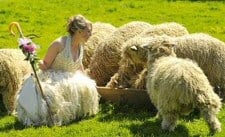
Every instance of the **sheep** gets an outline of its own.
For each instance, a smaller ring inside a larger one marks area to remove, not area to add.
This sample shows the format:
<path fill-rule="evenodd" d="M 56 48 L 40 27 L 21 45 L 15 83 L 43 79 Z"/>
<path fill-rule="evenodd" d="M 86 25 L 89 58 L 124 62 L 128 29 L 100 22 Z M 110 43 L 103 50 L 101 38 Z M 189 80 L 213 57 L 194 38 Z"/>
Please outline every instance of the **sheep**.
<path fill-rule="evenodd" d="M 119 67 L 118 62 L 120 61 L 121 57 L 122 44 L 129 39 L 139 34 L 151 26 L 149 23 L 138 21 L 134 21 L 128 23 L 121 26 L 104 40 L 96 49 L 90 63 L 89 67 L 90 71 L 88 75 L 93 79 L 95 79 L 98 86 L 105 86 L 112 76 L 117 72 Z"/>
<path fill-rule="evenodd" d="M 223 73 L 225 69 L 225 63 L 224 65 L 225 59 L 225 43 L 216 38 L 213 37 L 207 34 L 201 33 L 193 33 L 195 34 L 191 34 L 173 38 L 167 36 L 163 36 L 155 37 L 155 39 L 162 39 L 166 40 L 173 39 L 175 43 L 175 49 L 174 49 L 177 56 L 181 58 L 189 58 L 193 60 L 198 63 L 198 64 L 205 74 L 210 82 L 210 83 L 215 89 L 219 86 L 221 90 L 216 90 L 216 93 L 223 99 L 225 98 L 225 94 L 223 90 L 225 89 L 225 78 L 223 75 Z"/>
<path fill-rule="evenodd" d="M 150 38 L 147 37 L 153 37 L 159 35 L 166 35 L 176 37 L 176 36 L 180 36 L 188 34 L 188 33 L 187 29 L 180 24 L 173 22 L 167 22 L 160 24 L 154 25 L 141 33 L 141 34 L 129 40 L 125 43 L 124 44 L 122 52 L 122 59 L 121 59 L 118 72 L 113 76 L 106 86 L 109 87 L 114 88 L 116 87 L 125 88 L 146 89 L 145 85 L 145 77 L 147 73 L 146 65 L 147 61 L 147 51 L 140 47 L 142 44 L 147 42 Z"/>
<path fill-rule="evenodd" d="M 161 125 L 163 130 L 174 131 L 179 115 L 186 115 L 190 113 L 194 108 L 198 108 L 201 112 L 209 127 L 211 133 L 220 132 L 221 130 L 221 124 L 216 116 L 216 115 L 220 110 L 222 105 L 221 100 L 218 95 L 214 93 L 213 88 L 201 68 L 196 63 L 189 59 L 177 58 L 173 48 L 174 45 L 172 40 L 165 41 L 164 39 L 151 39 L 153 40 L 143 47 L 147 47 L 148 51 L 148 63 L 147 88 L 147 92 L 153 104 L 154 104 L 158 111 L 159 116 L 163 119 Z"/>
<path fill-rule="evenodd" d="M 91 37 L 90 37 L 86 43 L 84 43 L 84 51 L 83 64 L 85 69 L 87 69 L 89 64 L 90 64 L 90 61 L 93 54 L 95 50 L 99 45 L 102 41 L 104 41 L 105 38 L 116 30 L 116 29 L 117 28 L 112 25 L 108 23 L 99 22 L 95 22 L 94 24 L 93 22 L 93 28 Z"/>
<path fill-rule="evenodd" d="M 225 84 L 225 77 L 223 76 L 225 68 L 225 43 L 216 38 L 213 37 L 207 34 L 201 33 L 194 33 L 196 34 L 187 35 L 180 37 L 176 38 L 176 45 L 175 51 L 178 57 L 185 58 L 189 58 L 196 61 L 203 70 L 210 82 L 214 87 L 219 87 L 222 89 L 221 93 L 220 91 L 216 91 L 224 100 L 225 96 L 225 92 L 224 94 Z"/>
<path fill-rule="evenodd" d="M 2 95 L 3 99 L 3 103 L 9 114 L 11 114 L 13 111 L 15 106 L 14 102 L 16 94 L 20 88 L 23 81 L 25 77 L 31 73 L 32 69 L 31 70 L 31 66 L 27 61 L 23 60 L 26 58 L 23 54 L 21 50 L 17 49 L 0 49 L 0 94 Z"/>
<path fill-rule="evenodd" d="M 122 52 L 121 59 L 119 63 L 119 68 L 118 72 L 113 75 L 110 80 L 107 84 L 106 87 L 115 88 L 136 88 L 135 84 L 134 84 L 138 76 L 138 72 L 139 74 L 146 66 L 147 59 L 146 54 L 147 56 L 147 51 L 144 49 L 140 48 L 140 44 L 141 45 L 148 42 L 150 38 L 148 37 L 141 37 L 137 36 L 125 42 L 123 46 Z M 140 56 L 137 59 L 135 55 L 138 50 Z M 146 62 L 144 61 L 142 60 L 146 60 Z"/>
<path fill-rule="evenodd" d="M 153 26 L 152 28 L 149 28 L 141 33 L 140 36 L 148 36 L 163 35 L 174 36 L 172 37 L 182 36 L 188 34 L 189 34 L 188 30 L 182 25 L 178 23 L 174 22 L 167 22 L 163 23 L 154 25 Z"/>
<path fill-rule="evenodd" d="M 223 72 L 225 68 L 225 63 L 224 65 L 225 59 L 225 43 L 216 38 L 204 33 L 192 33 L 194 34 L 189 34 L 177 37 L 161 36 L 154 36 L 155 40 L 160 38 L 166 40 L 173 39 L 176 45 L 174 50 L 175 50 L 176 55 L 181 58 L 189 58 L 193 60 L 198 63 L 198 64 L 208 78 L 210 82 L 210 84 L 214 87 L 217 94 L 223 99 L 225 98 L 225 94 L 223 90 L 225 89 L 225 79 L 223 75 Z M 219 89 L 221 90 L 216 90 Z"/>

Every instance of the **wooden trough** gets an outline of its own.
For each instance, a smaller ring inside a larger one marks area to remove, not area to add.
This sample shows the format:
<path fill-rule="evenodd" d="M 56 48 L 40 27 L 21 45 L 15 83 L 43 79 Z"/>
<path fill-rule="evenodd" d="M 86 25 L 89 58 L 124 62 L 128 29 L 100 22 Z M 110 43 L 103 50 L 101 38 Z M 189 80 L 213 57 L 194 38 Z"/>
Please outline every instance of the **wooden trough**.
<path fill-rule="evenodd" d="M 101 96 L 101 100 L 105 101 L 109 101 L 118 104 L 126 105 L 131 105 L 139 107 L 143 107 L 145 106 L 152 107 L 152 105 L 150 101 L 149 97 L 146 90 L 134 89 L 129 88 L 123 89 L 115 88 L 115 89 L 104 87 L 97 87 L 97 89 L 99 93 Z"/>

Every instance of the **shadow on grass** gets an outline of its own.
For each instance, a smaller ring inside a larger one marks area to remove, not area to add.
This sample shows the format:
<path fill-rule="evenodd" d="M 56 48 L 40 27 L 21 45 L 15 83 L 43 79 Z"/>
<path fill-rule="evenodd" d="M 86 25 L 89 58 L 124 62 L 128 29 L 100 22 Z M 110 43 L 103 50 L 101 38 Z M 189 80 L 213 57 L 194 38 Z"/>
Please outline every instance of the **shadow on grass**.
<path fill-rule="evenodd" d="M 130 120 L 137 120 L 141 121 L 142 124 L 138 123 L 136 124 L 135 122 L 130 125 L 124 125 L 125 127 L 126 128 L 130 130 L 134 135 L 135 136 L 146 136 L 155 137 L 153 136 L 162 137 L 186 137 L 190 136 L 189 134 L 189 130 L 184 126 L 180 124 L 177 125 L 174 132 L 168 132 L 161 130 L 161 120 L 154 118 L 157 112 L 156 109 L 149 109 L 145 107 L 143 108 L 135 108 L 134 110 L 133 106 L 113 104 L 111 103 L 107 103 L 105 104 L 101 104 L 101 115 L 102 116 L 97 119 L 102 122 Z M 179 118 L 188 121 L 194 121 L 194 119 L 199 119 L 200 117 L 200 113 L 198 109 L 195 109 L 194 111 L 187 116 L 183 116 Z M 202 135 L 195 135 L 195 137 L 200 136 Z"/>
<path fill-rule="evenodd" d="M 20 122 L 16 120 L 15 122 L 5 123 L 3 127 L 2 125 L 0 128 L 0 132 L 7 132 L 13 129 L 14 130 L 21 130 L 25 128 L 25 126 L 20 123 Z"/>
<path fill-rule="evenodd" d="M 0 93 L 0 118 L 6 116 L 7 115 L 7 111 L 3 103 L 2 95 Z"/>
<path fill-rule="evenodd" d="M 174 132 L 170 132 L 164 131 L 161 129 L 161 121 L 157 120 L 153 120 L 155 121 L 146 121 L 142 124 L 134 124 L 130 125 L 127 127 L 134 135 L 135 136 L 158 137 L 189 137 L 189 133 L 187 128 L 185 126 L 181 125 L 177 125 Z"/>
<path fill-rule="evenodd" d="M 107 103 L 101 104 L 101 118 L 100 116 L 99 121 L 104 122 L 112 121 L 131 120 L 137 120 L 137 119 L 141 120 L 145 120 L 156 115 L 156 110 L 154 109 L 150 109 L 146 107 L 142 107 L 138 108 L 136 106 L 126 105 L 115 104 L 108 102 Z"/>

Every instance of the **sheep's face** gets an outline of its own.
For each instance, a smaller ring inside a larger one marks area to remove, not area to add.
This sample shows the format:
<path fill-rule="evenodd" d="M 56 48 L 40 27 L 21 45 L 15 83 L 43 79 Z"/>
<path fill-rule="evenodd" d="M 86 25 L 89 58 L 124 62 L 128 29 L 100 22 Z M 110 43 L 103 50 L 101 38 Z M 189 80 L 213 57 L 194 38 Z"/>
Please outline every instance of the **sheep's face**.
<path fill-rule="evenodd" d="M 147 50 L 142 47 L 140 46 L 142 45 L 135 44 L 131 46 L 130 46 L 125 49 L 124 48 L 123 55 L 124 56 L 125 56 L 129 59 L 135 64 L 145 64 L 147 63 L 147 59 L 148 53 L 147 55 Z"/>
<path fill-rule="evenodd" d="M 162 39 L 157 38 L 155 39 L 151 39 L 153 40 L 148 43 L 149 44 L 143 45 L 143 47 L 148 49 L 148 59 L 149 61 L 153 61 L 159 58 L 165 56 L 163 57 L 168 56 L 176 56 L 174 52 L 174 49 L 173 49 L 175 45 L 173 41 L 172 40 Z"/>

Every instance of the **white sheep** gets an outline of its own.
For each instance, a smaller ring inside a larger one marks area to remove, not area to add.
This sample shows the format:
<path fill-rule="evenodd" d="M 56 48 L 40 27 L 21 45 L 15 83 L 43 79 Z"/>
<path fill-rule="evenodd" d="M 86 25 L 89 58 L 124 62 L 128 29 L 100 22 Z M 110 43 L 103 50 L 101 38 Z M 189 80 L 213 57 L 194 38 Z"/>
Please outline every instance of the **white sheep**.
<path fill-rule="evenodd" d="M 107 87 L 116 88 L 114 87 L 127 88 L 146 89 L 145 84 L 146 83 L 145 79 L 147 72 L 146 66 L 147 60 L 147 51 L 145 50 L 141 47 L 140 46 L 148 41 L 152 37 L 159 35 L 166 35 L 174 37 L 188 34 L 188 32 L 186 28 L 180 24 L 179 24 L 175 22 L 167 22 L 160 24 L 154 25 L 145 30 L 139 35 L 126 41 L 122 47 L 123 47 L 121 60 L 119 64 L 119 69 L 117 73 L 116 73 L 106 85 Z"/>
<path fill-rule="evenodd" d="M 95 49 L 99 46 L 101 42 L 105 40 L 107 36 L 114 32 L 116 29 L 117 28 L 112 25 L 108 23 L 99 22 L 95 22 L 94 24 L 93 22 L 92 29 L 92 34 L 91 36 L 85 44 L 84 47 L 84 51 L 83 64 L 85 69 L 89 67 L 88 66 L 90 63 L 91 57 L 93 56 Z"/>
<path fill-rule="evenodd" d="M 118 70 L 119 66 L 118 62 L 120 61 L 121 57 L 121 52 L 123 43 L 129 39 L 139 34 L 151 26 L 149 23 L 137 21 L 133 21 L 121 26 L 109 36 L 99 45 L 95 51 L 90 63 L 89 68 L 90 68 L 90 72 L 89 74 L 92 78 L 96 80 L 98 86 L 105 86 L 106 84 L 110 79 Z"/>
<path fill-rule="evenodd" d="M 21 50 L 17 49 L 0 49 L 0 94 L 1 94 L 3 98 L 3 102 L 6 109 L 7 109 L 8 113 L 12 113 L 13 110 L 15 106 L 15 98 L 16 94 L 20 88 L 25 76 L 28 75 L 30 75 L 32 71 L 31 66 L 28 61 L 23 60 L 26 58 L 23 54 Z"/>
<path fill-rule="evenodd" d="M 207 78 L 199 66 L 194 62 L 188 59 L 177 58 L 173 48 L 174 45 L 172 40 L 166 40 L 157 38 L 159 39 L 154 39 L 145 46 L 148 48 L 148 66 L 147 87 L 147 91 L 153 104 L 154 104 L 158 111 L 158 113 L 162 118 L 162 129 L 172 131 L 175 129 L 176 123 L 180 115 L 186 115 L 190 113 L 194 108 L 199 108 L 209 126 L 211 132 L 213 133 L 221 131 L 221 124 L 217 118 L 216 115 L 219 111 L 222 105 L 221 100 L 218 95 L 214 93 L 213 88 L 210 84 Z"/>
<path fill-rule="evenodd" d="M 196 61 L 200 67 L 204 72 L 208 78 L 211 84 L 215 87 L 219 87 L 223 90 L 219 91 L 216 91 L 224 100 L 225 96 L 225 91 L 224 93 L 225 87 L 225 77 L 223 76 L 225 68 L 225 43 L 216 38 L 213 37 L 207 34 L 201 33 L 197 33 L 193 34 L 187 35 L 184 36 L 175 38 L 176 47 L 175 49 L 175 53 L 176 53 L 178 57 L 185 58 L 189 58 Z"/>
<path fill-rule="evenodd" d="M 118 72 L 113 75 L 110 80 L 107 84 L 106 87 L 115 88 L 136 88 L 136 86 L 135 82 L 138 77 L 138 75 L 145 67 L 146 69 L 147 59 L 147 51 L 139 46 L 142 45 L 150 40 L 150 37 L 143 37 L 137 36 L 135 37 L 130 39 L 123 44 L 121 59 L 119 63 L 119 68 Z M 139 54 L 138 58 L 137 56 L 137 51 Z"/>
<path fill-rule="evenodd" d="M 223 100 L 225 97 L 225 91 L 224 93 L 225 85 L 225 78 L 223 75 L 223 73 L 225 69 L 225 43 L 216 38 L 213 37 L 207 34 L 201 33 L 192 33 L 194 34 L 189 34 L 182 36 L 177 37 L 161 36 L 154 36 L 155 39 L 161 39 L 168 40 L 173 39 L 175 43 L 175 49 L 174 49 L 177 56 L 183 58 L 189 58 L 193 60 L 198 63 L 198 64 L 208 78 L 210 82 L 210 83 L 215 89 L 219 86 L 220 90 L 215 90 Z"/>

